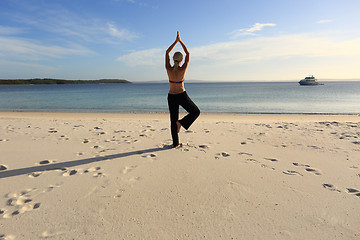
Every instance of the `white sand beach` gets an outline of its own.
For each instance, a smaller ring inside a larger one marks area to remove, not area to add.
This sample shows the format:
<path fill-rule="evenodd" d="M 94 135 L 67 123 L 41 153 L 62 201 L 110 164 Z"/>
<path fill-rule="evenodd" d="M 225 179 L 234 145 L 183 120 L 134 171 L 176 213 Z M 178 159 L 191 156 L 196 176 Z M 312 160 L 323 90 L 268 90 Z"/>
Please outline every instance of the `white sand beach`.
<path fill-rule="evenodd" d="M 181 129 L 180 140 L 184 146 L 178 149 L 172 149 L 168 114 L 113 114 L 91 113 L 31 113 L 1 112 L 0 117 L 0 239 L 241 239 L 360 239 L 360 116 L 284 115 L 202 115 L 188 131 Z"/>

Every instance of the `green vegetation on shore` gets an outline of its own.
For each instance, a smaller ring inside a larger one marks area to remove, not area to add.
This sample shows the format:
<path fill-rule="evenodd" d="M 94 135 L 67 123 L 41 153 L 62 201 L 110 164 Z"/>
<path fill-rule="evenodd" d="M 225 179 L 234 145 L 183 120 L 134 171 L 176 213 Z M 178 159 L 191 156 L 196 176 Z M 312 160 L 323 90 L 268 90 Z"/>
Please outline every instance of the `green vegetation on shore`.
<path fill-rule="evenodd" d="M 20 85 L 41 84 L 95 84 L 116 83 L 130 83 L 132 82 L 126 80 L 120 79 L 110 79 L 90 80 L 65 80 L 61 79 L 41 78 L 43 79 L 37 78 L 33 78 L 35 79 L 0 79 L 0 85 Z"/>

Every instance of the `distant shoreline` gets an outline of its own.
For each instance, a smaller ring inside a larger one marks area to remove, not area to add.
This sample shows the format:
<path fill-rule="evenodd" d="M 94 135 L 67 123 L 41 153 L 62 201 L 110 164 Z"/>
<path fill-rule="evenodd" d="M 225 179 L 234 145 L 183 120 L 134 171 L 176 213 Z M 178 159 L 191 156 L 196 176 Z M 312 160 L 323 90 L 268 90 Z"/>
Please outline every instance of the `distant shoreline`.
<path fill-rule="evenodd" d="M 41 78 L 35 78 L 33 79 L 0 79 L 0 85 L 29 85 L 50 84 L 95 84 L 116 83 L 132 83 L 132 82 L 122 79 L 109 79 L 89 80 L 67 80 L 61 79 Z"/>

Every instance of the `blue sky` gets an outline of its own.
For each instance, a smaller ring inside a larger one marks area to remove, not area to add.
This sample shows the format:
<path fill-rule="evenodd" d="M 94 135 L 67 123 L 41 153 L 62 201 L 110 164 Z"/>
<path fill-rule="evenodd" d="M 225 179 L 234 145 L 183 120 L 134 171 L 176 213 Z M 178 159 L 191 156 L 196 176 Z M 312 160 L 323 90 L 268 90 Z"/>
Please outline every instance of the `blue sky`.
<path fill-rule="evenodd" d="M 164 67 L 164 52 L 175 39 L 176 31 L 180 31 L 181 36 L 191 53 L 191 60 L 186 79 L 191 80 L 224 81 L 256 81 L 295 80 L 313 74 L 320 79 L 360 79 L 360 13 L 360 0 L 221 0 L 217 1 L 193 0 L 174 1 L 168 0 L 96 0 L 0 0 L 0 78 L 22 78 L 45 77 L 71 79 L 121 78 L 133 81 L 154 81 L 167 79 Z M 179 45 L 174 50 L 182 50 Z"/>

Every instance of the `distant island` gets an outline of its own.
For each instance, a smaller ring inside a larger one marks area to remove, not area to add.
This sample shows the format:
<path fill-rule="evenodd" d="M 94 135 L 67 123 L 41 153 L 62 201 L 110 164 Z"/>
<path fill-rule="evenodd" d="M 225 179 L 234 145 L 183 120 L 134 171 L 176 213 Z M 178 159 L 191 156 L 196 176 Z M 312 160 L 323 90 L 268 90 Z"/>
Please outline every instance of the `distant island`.
<path fill-rule="evenodd" d="M 132 82 L 126 80 L 120 79 L 110 79 L 90 80 L 65 80 L 61 79 L 41 78 L 36 78 L 32 79 L 0 79 L 0 85 L 22 85 L 43 84 L 99 84 L 120 83 L 130 83 Z"/>

